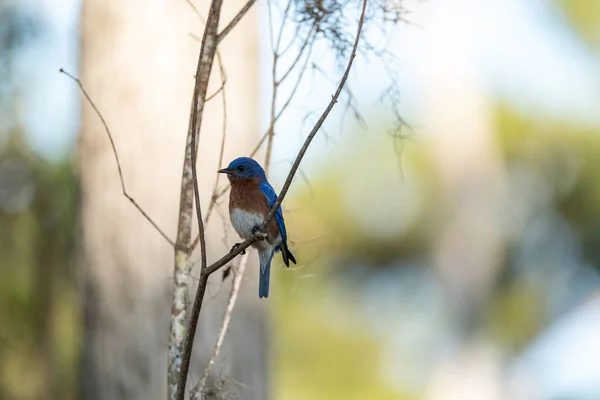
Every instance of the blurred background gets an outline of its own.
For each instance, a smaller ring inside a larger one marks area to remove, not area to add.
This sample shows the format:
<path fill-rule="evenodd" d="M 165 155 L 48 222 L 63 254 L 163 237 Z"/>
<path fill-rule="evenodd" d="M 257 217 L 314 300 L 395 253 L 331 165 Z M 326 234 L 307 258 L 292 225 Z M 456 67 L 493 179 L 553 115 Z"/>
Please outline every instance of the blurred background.
<path fill-rule="evenodd" d="M 223 392 L 213 398 L 270 399 L 481 399 L 600 400 L 600 69 L 600 3 L 596 0 L 407 0 L 376 3 L 400 11 L 404 20 L 367 26 L 364 38 L 376 50 L 359 53 L 346 92 L 310 148 L 284 205 L 291 246 L 300 264 L 286 270 L 278 260 L 274 266 L 270 299 L 258 301 L 255 251 L 249 252 L 252 261 L 214 379 Z M 183 151 L 202 23 L 188 3 L 103 0 L 0 0 L 0 399 L 159 399 L 166 393 L 166 360 L 174 251 L 123 196 L 110 144 L 95 112 L 82 100 L 76 84 L 57 71 L 62 67 L 80 78 L 113 131 L 128 191 L 173 240 L 176 234 Z M 281 25 L 285 3 L 259 1 L 222 45 L 227 81 L 227 115 L 218 99 L 209 103 L 201 137 L 199 170 L 204 208 L 215 183 L 223 119 L 227 120 L 224 162 L 249 153 L 270 124 L 272 53 L 268 19 Z M 325 39 L 317 44 L 293 101 L 276 125 L 269 167 L 270 181 L 278 191 L 300 146 L 335 89 L 344 58 Z M 198 380 L 212 348 L 232 283 L 214 276 L 199 330 L 192 384 Z M 237 241 L 227 221 L 227 197 L 220 199 L 208 229 L 209 260 L 214 260 Z M 225 2 L 220 25 L 229 21 L 246 1 Z M 282 37 L 297 53 L 297 27 L 289 20 Z M 295 90 L 293 84 L 281 87 L 277 103 L 280 107 Z M 353 2 L 347 9 L 350 32 L 354 32 L 358 10 Z M 216 67 L 210 93 L 220 87 Z M 206 16 L 207 0 L 196 5 Z M 255 157 L 263 164 L 265 148 Z"/>

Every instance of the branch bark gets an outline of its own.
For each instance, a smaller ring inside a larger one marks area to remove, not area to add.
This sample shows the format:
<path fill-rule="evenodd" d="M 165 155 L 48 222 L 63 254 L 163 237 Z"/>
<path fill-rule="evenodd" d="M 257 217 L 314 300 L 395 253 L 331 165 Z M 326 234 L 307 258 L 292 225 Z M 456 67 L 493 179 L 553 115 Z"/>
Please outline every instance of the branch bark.
<path fill-rule="evenodd" d="M 212 0 L 210 9 L 203 35 L 197 68 L 195 85 L 192 103 L 190 121 L 187 138 L 180 196 L 180 204 L 177 239 L 175 246 L 175 265 L 174 276 L 175 286 L 172 304 L 170 337 L 168 361 L 168 390 L 170 399 L 182 398 L 186 386 L 178 387 L 182 362 L 182 347 L 186 332 L 185 325 L 189 292 L 187 279 L 192 265 L 189 260 L 193 213 L 193 203 L 195 198 L 198 225 L 200 238 L 202 269 L 206 268 L 206 248 L 199 196 L 196 168 L 197 143 L 199 136 L 209 79 L 217 46 L 217 31 L 223 0 Z"/>

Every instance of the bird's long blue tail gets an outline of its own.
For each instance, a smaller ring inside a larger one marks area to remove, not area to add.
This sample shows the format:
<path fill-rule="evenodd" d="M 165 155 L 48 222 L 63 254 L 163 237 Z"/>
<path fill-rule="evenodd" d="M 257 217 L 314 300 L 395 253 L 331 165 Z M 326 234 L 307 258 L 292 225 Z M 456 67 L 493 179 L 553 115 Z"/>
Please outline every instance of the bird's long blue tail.
<path fill-rule="evenodd" d="M 260 266 L 259 289 L 259 298 L 268 297 L 269 292 L 270 272 L 270 268 L 272 257 L 272 252 L 268 250 L 259 252 Z"/>

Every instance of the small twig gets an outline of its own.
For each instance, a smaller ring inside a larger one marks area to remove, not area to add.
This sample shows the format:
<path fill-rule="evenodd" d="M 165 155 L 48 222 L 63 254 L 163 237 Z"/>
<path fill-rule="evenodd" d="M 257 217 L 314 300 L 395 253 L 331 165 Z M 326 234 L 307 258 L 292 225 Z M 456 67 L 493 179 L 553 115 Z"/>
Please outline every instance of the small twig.
<path fill-rule="evenodd" d="M 234 275 L 233 284 L 230 296 L 216 343 L 211 357 L 200 382 L 197 389 L 196 388 L 194 398 L 199 399 L 205 387 L 206 382 L 219 355 L 226 333 L 227 333 L 232 313 L 236 303 L 240 287 L 242 282 L 248 259 L 249 253 L 246 253 L 241 259 L 238 267 L 234 269 Z"/>
<path fill-rule="evenodd" d="M 308 51 L 305 61 L 301 69 L 297 80 L 293 88 L 291 93 L 286 101 L 277 114 L 275 120 L 277 121 L 290 104 L 296 93 L 302 81 L 304 75 L 307 69 L 307 66 L 310 60 L 311 55 L 313 48 L 312 43 Z"/>
<path fill-rule="evenodd" d="M 311 51 L 312 49 L 312 45 L 314 42 L 314 38 L 311 36 L 316 32 L 314 25 L 309 32 L 306 39 L 303 43 L 296 57 L 288 69 L 283 75 L 283 76 L 276 81 L 278 85 L 285 80 L 288 76 L 293 70 L 303 55 L 306 48 L 309 43 L 311 44 Z M 310 55 L 306 58 L 310 59 Z"/>
<path fill-rule="evenodd" d="M 277 199 L 267 217 L 263 226 L 263 230 L 264 230 L 279 208 L 289 188 L 302 159 L 308 148 L 312 140 L 321 127 L 331 110 L 337 102 L 339 96 L 343 89 L 350 72 L 356 53 L 364 21 L 367 2 L 367 0 L 363 0 L 363 4 L 356 37 L 350 57 L 344 74 L 330 102 L 303 144 Z"/>
<path fill-rule="evenodd" d="M 227 264 L 257 240 L 255 237 L 243 242 L 237 247 L 209 266 L 201 270 L 199 283 L 188 324 L 184 349 L 181 365 L 181 369 L 179 383 L 177 388 L 178 392 L 178 400 L 184 400 L 185 389 L 191 356 L 193 349 L 195 334 L 209 276 Z M 280 206 L 287 193 L 302 159 L 315 135 L 319 130 L 335 104 L 346 82 L 355 57 L 364 22 L 367 0 L 363 0 L 363 4 L 357 32 L 352 51 L 344 74 L 337 88 L 328 105 L 306 139 L 297 156 L 277 199 L 265 220 L 262 229 L 264 231 L 269 222 L 273 219 L 276 211 Z"/>
<path fill-rule="evenodd" d="M 80 80 L 69 73 L 60 67 L 59 72 L 65 75 L 77 83 L 82 93 L 100 119 L 108 136 L 116 162 L 121 185 L 122 193 L 152 225 L 170 245 L 174 247 L 175 245 L 174 241 L 167 236 L 166 234 L 127 192 L 123 176 L 122 169 L 113 137 L 105 120 L 93 101 L 91 99 Z"/>
<path fill-rule="evenodd" d="M 257 153 L 264 142 L 267 139 L 272 128 L 271 125 L 270 125 L 266 132 L 262 135 L 260 140 L 259 141 L 255 146 L 251 153 L 250 152 L 250 157 L 252 157 Z"/>
<path fill-rule="evenodd" d="M 271 103 L 270 118 L 270 123 L 269 127 L 251 153 L 251 157 L 258 151 L 266 139 L 268 139 L 265 160 L 265 169 L 267 173 L 270 165 L 271 154 L 275 130 L 275 125 L 285 110 L 294 98 L 307 66 L 310 59 L 314 42 L 314 37 L 311 38 L 313 31 L 312 27 L 300 50 L 298 55 L 289 68 L 279 80 L 276 73 L 278 61 L 280 57 L 279 50 L 281 35 L 289 9 L 290 2 L 284 13 L 284 20 L 280 28 L 276 45 L 273 51 L 272 84 L 273 88 Z M 281 109 L 277 113 L 275 112 L 276 106 L 277 93 L 280 85 L 286 80 L 290 73 L 295 67 L 301 58 L 306 48 L 310 43 L 309 50 L 297 81 L 291 93 Z"/>
<path fill-rule="evenodd" d="M 227 108 L 225 87 L 227 82 L 227 76 L 224 68 L 224 64 L 220 52 L 217 46 L 216 54 L 219 66 L 221 82 L 219 89 L 212 95 L 206 98 L 205 103 L 220 93 L 222 93 L 222 105 L 223 109 L 222 128 L 222 136 L 219 159 L 218 168 L 221 168 L 224 154 L 224 147 L 226 139 L 227 121 Z M 203 222 L 205 226 L 209 220 L 215 205 L 220 196 L 218 192 L 218 184 L 220 175 L 217 176 L 205 218 Z M 196 14 L 203 23 L 206 23 L 205 19 L 195 5 L 191 0 L 187 0 L 187 2 L 193 9 Z M 190 246 L 190 253 L 194 250 L 200 241 L 200 234 L 198 234 Z"/>
<path fill-rule="evenodd" d="M 222 59 L 219 52 L 217 56 L 218 59 L 221 76 L 223 80 L 222 83 L 223 90 L 222 91 L 222 105 L 223 109 L 222 128 L 222 137 L 219 156 L 218 166 L 219 170 L 223 165 L 224 149 L 226 140 L 227 120 L 226 94 L 224 89 L 226 81 L 226 78 Z M 218 199 L 217 195 L 218 193 L 218 187 L 219 179 L 221 175 L 217 174 L 210 201 L 205 219 L 203 224 L 207 224 L 210 218 L 213 209 Z"/>
<path fill-rule="evenodd" d="M 217 45 L 221 42 L 239 22 L 256 1 L 257 0 L 248 0 L 247 2 L 238 13 L 230 22 L 217 36 Z"/>
<path fill-rule="evenodd" d="M 201 20 L 205 25 L 206 23 L 206 21 L 199 10 L 196 6 L 192 0 L 186 0 L 186 1 L 191 8 L 192 8 L 195 13 Z M 201 43 L 202 39 L 200 38 L 198 38 Z"/>
<path fill-rule="evenodd" d="M 221 56 L 219 51 L 217 48 L 217 56 L 221 73 L 221 84 L 219 88 L 212 94 L 207 96 L 205 102 L 209 102 L 211 100 L 224 90 L 225 85 L 227 81 L 225 71 L 224 72 Z M 206 21 L 199 10 L 191 0 L 185 0 L 192 8 L 195 13 L 205 25 Z M 201 43 L 202 39 L 190 32 L 191 37 Z"/>
<path fill-rule="evenodd" d="M 283 16 L 282 22 L 278 33 L 278 36 L 274 51 L 275 52 L 279 55 L 279 51 L 282 37 L 284 28 L 287 22 L 288 17 L 293 1 L 288 1 L 288 2 L 284 11 Z"/>
<path fill-rule="evenodd" d="M 220 87 L 212 94 L 206 98 L 205 102 L 209 102 L 211 100 L 224 90 L 224 83 L 222 82 Z"/>
<path fill-rule="evenodd" d="M 218 165 L 219 170 L 223 164 L 224 148 L 226 139 L 227 119 L 226 94 L 225 89 L 226 77 L 224 67 L 220 53 L 217 50 L 217 56 L 222 82 L 221 86 L 222 90 L 222 105 L 223 109 L 222 126 L 222 137 Z M 221 195 L 218 189 L 218 186 L 220 175 L 218 174 L 215 182 L 205 218 L 204 219 L 204 225 L 208 224 L 209 221 L 215 206 L 218 200 Z M 191 244 L 191 252 L 195 249 L 198 244 L 200 239 L 199 233 Z"/>
<path fill-rule="evenodd" d="M 293 37 L 287 45 L 287 46 L 282 49 L 279 54 L 283 57 L 292 47 L 295 42 L 296 42 L 296 38 L 299 36 L 301 24 L 297 24 L 295 31 L 295 33 Z"/>
<path fill-rule="evenodd" d="M 267 7 L 268 13 L 269 19 L 268 17 L 269 27 L 269 33 L 270 43 L 272 51 L 274 51 L 275 47 L 274 39 L 273 34 L 273 21 L 272 16 L 271 1 L 273 0 L 266 0 Z"/>
<path fill-rule="evenodd" d="M 276 107 L 278 89 L 280 82 L 277 78 L 277 67 L 280 56 L 279 54 L 279 50 L 284 29 L 287 21 L 289 10 L 291 9 L 292 1 L 289 1 L 286 6 L 281 24 L 279 28 L 276 44 L 272 48 L 273 55 L 272 72 L 272 96 L 270 110 L 270 124 L 267 135 L 268 139 L 264 165 L 266 174 L 268 174 L 270 166 L 270 162 L 273 142 L 275 134 L 275 125 L 277 120 L 275 111 Z M 269 5 L 268 9 L 269 13 L 269 23 L 271 42 L 273 45 L 273 35 L 272 14 L 269 0 L 267 4 Z"/>

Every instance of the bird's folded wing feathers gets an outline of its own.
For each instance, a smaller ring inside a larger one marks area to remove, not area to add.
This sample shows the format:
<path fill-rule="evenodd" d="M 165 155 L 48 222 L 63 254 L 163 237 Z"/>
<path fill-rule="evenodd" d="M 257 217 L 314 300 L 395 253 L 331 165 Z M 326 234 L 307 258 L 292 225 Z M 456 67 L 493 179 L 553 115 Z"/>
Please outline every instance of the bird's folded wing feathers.
<path fill-rule="evenodd" d="M 264 182 L 258 187 L 267 199 L 268 204 L 269 208 L 272 208 L 276 201 L 278 197 L 274 190 L 268 182 Z M 274 217 L 277 223 L 283 241 L 286 242 L 287 240 L 287 236 L 282 210 L 280 205 L 277 210 Z"/>

